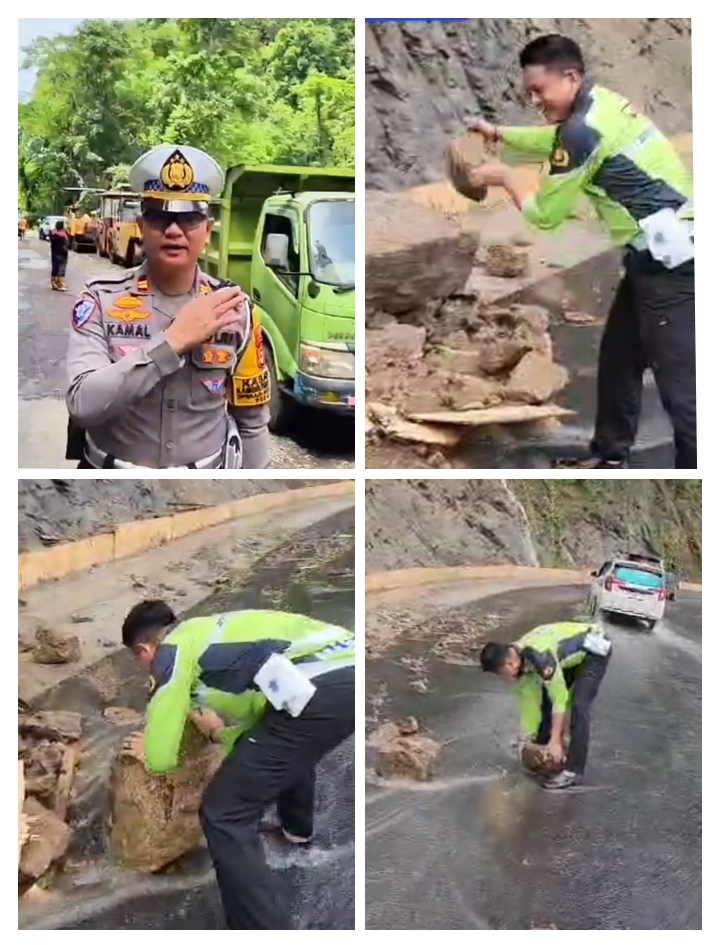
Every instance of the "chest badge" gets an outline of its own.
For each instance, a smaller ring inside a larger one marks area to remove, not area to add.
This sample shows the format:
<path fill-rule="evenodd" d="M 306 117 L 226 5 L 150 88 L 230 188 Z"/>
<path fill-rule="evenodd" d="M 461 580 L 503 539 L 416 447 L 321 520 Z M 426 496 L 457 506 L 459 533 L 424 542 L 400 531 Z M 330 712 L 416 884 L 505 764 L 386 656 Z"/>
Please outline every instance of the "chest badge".
<path fill-rule="evenodd" d="M 222 392 L 225 388 L 226 381 L 225 378 L 212 378 L 201 381 L 203 384 L 210 393 L 216 395 Z"/>
<path fill-rule="evenodd" d="M 126 308 L 122 309 L 114 309 L 108 312 L 107 316 L 112 319 L 116 319 L 125 323 L 131 323 L 148 319 L 151 313 L 148 311 Z"/>

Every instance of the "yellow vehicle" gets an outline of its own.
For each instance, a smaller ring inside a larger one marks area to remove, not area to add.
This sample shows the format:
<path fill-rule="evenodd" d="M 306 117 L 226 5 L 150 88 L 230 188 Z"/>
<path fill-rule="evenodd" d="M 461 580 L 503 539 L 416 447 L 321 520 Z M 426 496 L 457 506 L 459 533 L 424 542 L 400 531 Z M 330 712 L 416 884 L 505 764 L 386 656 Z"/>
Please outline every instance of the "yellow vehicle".
<path fill-rule="evenodd" d="M 96 249 L 95 233 L 97 229 L 97 221 L 86 212 L 80 210 L 72 204 L 65 209 L 65 216 L 68 221 L 68 235 L 70 239 L 70 248 L 76 252 L 86 251 L 95 253 Z"/>
<path fill-rule="evenodd" d="M 114 262 L 130 267 L 139 265 L 143 260 L 141 232 L 136 220 L 140 212 L 140 195 L 128 191 L 114 190 L 99 193 L 98 198 L 100 203 L 99 218 L 99 226 L 95 237 L 99 255 L 110 258 Z"/>

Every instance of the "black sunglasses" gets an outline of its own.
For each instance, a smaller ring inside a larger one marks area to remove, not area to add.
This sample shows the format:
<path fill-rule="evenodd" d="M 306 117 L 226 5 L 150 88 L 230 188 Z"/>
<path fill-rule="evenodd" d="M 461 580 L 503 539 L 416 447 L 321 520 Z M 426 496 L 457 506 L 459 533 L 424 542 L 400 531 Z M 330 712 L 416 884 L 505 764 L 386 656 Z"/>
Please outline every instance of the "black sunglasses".
<path fill-rule="evenodd" d="M 196 229 L 208 220 L 207 216 L 203 212 L 195 211 L 178 213 L 146 207 L 142 214 L 143 220 L 153 229 L 164 232 L 173 224 L 177 224 L 184 232 Z"/>

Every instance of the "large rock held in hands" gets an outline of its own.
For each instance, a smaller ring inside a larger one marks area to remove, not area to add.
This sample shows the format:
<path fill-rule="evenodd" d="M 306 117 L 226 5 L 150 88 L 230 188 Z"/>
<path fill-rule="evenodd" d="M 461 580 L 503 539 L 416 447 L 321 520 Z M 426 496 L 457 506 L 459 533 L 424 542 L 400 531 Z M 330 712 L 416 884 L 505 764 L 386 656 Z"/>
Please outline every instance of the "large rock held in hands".
<path fill-rule="evenodd" d="M 203 791 L 222 760 L 222 750 L 219 745 L 208 742 L 192 722 L 187 722 L 181 752 L 181 762 L 177 770 L 169 774 L 155 775 L 148 773 L 143 764 L 136 759 L 121 754 L 113 763 L 110 782 L 111 814 L 110 849 L 114 860 L 122 866 L 146 873 L 157 872 L 201 844 L 202 834 L 198 812 Z"/>

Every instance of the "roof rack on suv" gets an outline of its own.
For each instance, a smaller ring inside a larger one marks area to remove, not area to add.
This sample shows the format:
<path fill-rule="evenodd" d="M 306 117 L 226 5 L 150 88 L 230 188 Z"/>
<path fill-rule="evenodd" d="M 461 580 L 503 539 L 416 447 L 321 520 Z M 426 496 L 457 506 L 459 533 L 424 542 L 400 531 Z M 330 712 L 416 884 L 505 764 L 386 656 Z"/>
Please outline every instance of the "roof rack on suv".
<path fill-rule="evenodd" d="M 643 552 L 624 552 L 622 556 L 629 562 L 644 562 L 663 566 L 663 558 L 655 554 Z"/>

